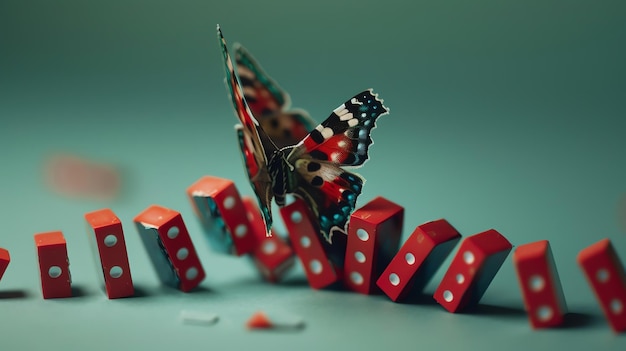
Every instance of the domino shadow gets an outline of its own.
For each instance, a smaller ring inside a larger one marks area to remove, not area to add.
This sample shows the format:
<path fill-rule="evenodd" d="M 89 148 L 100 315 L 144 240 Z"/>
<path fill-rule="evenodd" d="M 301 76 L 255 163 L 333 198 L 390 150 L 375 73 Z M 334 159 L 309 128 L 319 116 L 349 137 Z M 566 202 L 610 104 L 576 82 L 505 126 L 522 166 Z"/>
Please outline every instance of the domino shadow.
<path fill-rule="evenodd" d="M 527 318 L 527 312 L 522 308 L 517 307 L 501 306 L 485 304 L 480 304 L 463 310 L 459 312 L 463 314 L 468 314 L 489 316 L 493 316 L 515 318 Z"/>
<path fill-rule="evenodd" d="M 0 291 L 0 300 L 9 299 L 18 299 L 30 297 L 26 290 L 8 290 L 6 291 Z"/>
<path fill-rule="evenodd" d="M 581 328 L 586 327 L 594 323 L 594 316 L 589 314 L 581 313 L 570 312 L 565 314 L 563 324 L 559 327 L 562 329 L 566 329 Z"/>

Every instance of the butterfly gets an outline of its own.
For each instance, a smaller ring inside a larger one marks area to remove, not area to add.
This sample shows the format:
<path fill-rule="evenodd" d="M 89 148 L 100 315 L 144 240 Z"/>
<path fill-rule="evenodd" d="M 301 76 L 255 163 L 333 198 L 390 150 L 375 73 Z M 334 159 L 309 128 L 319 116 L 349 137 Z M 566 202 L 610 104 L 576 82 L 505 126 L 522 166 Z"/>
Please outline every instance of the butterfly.
<path fill-rule="evenodd" d="M 370 135 L 379 117 L 389 112 L 380 98 L 370 89 L 356 95 L 336 108 L 325 121 L 304 133 L 300 140 L 291 140 L 297 133 L 274 132 L 272 118 L 277 118 L 300 124 L 298 128 L 287 130 L 307 129 L 310 119 L 307 114 L 300 111 L 287 111 L 289 98 L 240 45 L 236 47 L 237 67 L 241 76 L 237 75 L 222 32 L 218 25 L 218 38 L 221 46 L 226 74 L 226 82 L 235 111 L 241 124 L 235 126 L 248 177 L 256 195 L 265 221 L 268 237 L 272 224 L 271 203 L 273 198 L 278 206 L 285 206 L 287 194 L 293 194 L 306 202 L 317 221 L 318 230 L 327 243 L 332 244 L 334 234 L 345 234 L 350 215 L 355 209 L 357 197 L 361 194 L 365 180 L 358 174 L 350 172 L 346 169 L 361 167 L 368 159 L 368 151 L 373 142 Z"/>

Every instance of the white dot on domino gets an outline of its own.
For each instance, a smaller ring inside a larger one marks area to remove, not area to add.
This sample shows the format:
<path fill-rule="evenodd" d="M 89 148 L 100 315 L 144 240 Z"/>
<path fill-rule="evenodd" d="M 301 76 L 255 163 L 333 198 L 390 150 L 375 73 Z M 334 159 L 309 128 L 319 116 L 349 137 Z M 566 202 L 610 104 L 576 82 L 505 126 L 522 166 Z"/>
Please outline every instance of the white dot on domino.
<path fill-rule="evenodd" d="M 603 268 L 599 270 L 598 270 L 596 274 L 596 278 L 599 282 L 604 283 L 606 283 L 609 279 L 609 271 Z"/>
<path fill-rule="evenodd" d="M 453 299 L 454 298 L 452 292 L 449 290 L 445 290 L 443 293 L 443 297 L 446 302 L 451 302 Z"/>
<path fill-rule="evenodd" d="M 302 220 L 302 214 L 298 211 L 294 211 L 291 215 L 291 221 L 294 223 L 300 223 Z"/>
<path fill-rule="evenodd" d="M 187 248 L 183 247 L 184 248 L 181 248 L 177 251 L 176 256 L 178 260 L 183 260 L 187 258 L 189 253 L 189 252 Z"/>
<path fill-rule="evenodd" d="M 545 284 L 545 280 L 539 275 L 532 275 L 529 280 L 529 284 L 531 291 L 535 292 L 539 292 L 544 289 Z"/>
<path fill-rule="evenodd" d="M 113 278 L 118 278 L 123 275 L 123 270 L 121 267 L 117 266 L 113 266 L 109 271 L 109 275 Z"/>
<path fill-rule="evenodd" d="M 168 229 L 167 234 L 168 238 L 173 239 L 174 239 L 178 236 L 179 232 L 179 228 L 176 226 L 172 226 L 172 227 Z"/>
<path fill-rule="evenodd" d="M 300 238 L 300 243 L 302 247 L 307 248 L 311 245 L 311 241 L 309 237 L 305 236 L 304 236 Z"/>
<path fill-rule="evenodd" d="M 244 224 L 239 224 L 235 229 L 235 233 L 236 237 L 240 238 L 244 237 L 247 233 L 248 229 L 246 225 Z"/>
<path fill-rule="evenodd" d="M 553 309 L 549 306 L 544 305 L 539 307 L 536 312 L 536 315 L 538 319 L 544 322 L 548 321 L 552 318 L 553 314 Z"/>
<path fill-rule="evenodd" d="M 474 254 L 470 251 L 465 251 L 463 254 L 463 259 L 465 263 L 469 265 L 470 264 L 474 263 L 475 259 Z"/>
<path fill-rule="evenodd" d="M 275 242 L 271 240 L 267 240 L 267 241 L 263 243 L 262 248 L 262 252 L 266 255 L 271 255 L 275 253 L 277 249 L 276 243 Z"/>
<path fill-rule="evenodd" d="M 103 241 L 106 247 L 113 247 L 117 242 L 117 238 L 115 235 L 111 234 L 110 234 L 106 236 Z"/>
<path fill-rule="evenodd" d="M 413 265 L 415 262 L 415 256 L 411 253 L 407 253 L 405 256 L 405 261 L 408 263 L 406 264 Z"/>
<path fill-rule="evenodd" d="M 622 302 L 618 299 L 612 299 L 610 303 L 610 309 L 612 313 L 616 315 L 621 314 L 623 310 L 623 306 Z"/>
<path fill-rule="evenodd" d="M 362 275 L 360 273 L 356 272 L 351 272 L 350 277 L 350 279 L 354 284 L 359 285 L 363 284 L 364 280 Z"/>
<path fill-rule="evenodd" d="M 62 273 L 62 269 L 58 266 L 51 266 L 48 271 L 48 275 L 52 278 L 58 278 Z"/>
<path fill-rule="evenodd" d="M 369 234 L 365 229 L 361 228 L 359 228 L 356 232 L 358 238 L 363 241 L 367 241 L 369 238 Z"/>
<path fill-rule="evenodd" d="M 400 282 L 400 280 L 399 276 L 395 273 L 391 273 L 389 276 L 389 280 L 390 282 L 393 286 L 397 286 Z"/>
<path fill-rule="evenodd" d="M 188 269 L 185 274 L 185 278 L 188 280 L 192 280 L 196 278 L 198 276 L 198 272 L 197 268 L 193 267 L 192 267 Z"/>
<path fill-rule="evenodd" d="M 235 203 L 235 198 L 232 196 L 228 196 L 224 199 L 223 204 L 224 208 L 228 210 L 232 209 L 234 207 Z"/>
<path fill-rule="evenodd" d="M 321 273 L 323 269 L 322 265 L 320 261 L 316 259 L 314 259 L 310 261 L 309 266 L 310 270 L 315 274 L 319 274 Z"/>
<path fill-rule="evenodd" d="M 354 256 L 357 262 L 362 263 L 364 263 L 366 261 L 366 257 L 365 254 L 360 251 L 356 251 L 354 254 Z"/>

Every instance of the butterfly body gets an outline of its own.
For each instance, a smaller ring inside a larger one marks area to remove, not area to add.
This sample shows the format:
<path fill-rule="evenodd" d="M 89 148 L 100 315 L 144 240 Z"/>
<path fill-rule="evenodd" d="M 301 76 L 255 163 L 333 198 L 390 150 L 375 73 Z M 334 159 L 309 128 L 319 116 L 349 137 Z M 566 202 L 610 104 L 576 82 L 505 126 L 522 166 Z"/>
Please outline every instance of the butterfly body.
<path fill-rule="evenodd" d="M 248 176 L 259 202 L 259 206 L 266 222 L 268 233 L 272 223 L 271 208 L 272 198 L 280 206 L 285 206 L 287 194 L 292 194 L 305 200 L 317 221 L 320 233 L 328 244 L 332 244 L 334 233 L 345 234 L 348 221 L 363 187 L 364 178 L 347 170 L 362 166 L 367 160 L 369 146 L 373 143 L 370 134 L 378 118 L 389 111 L 370 89 L 359 93 L 335 109 L 325 121 L 313 128 L 310 117 L 304 111 L 287 109 L 289 98 L 240 45 L 235 48 L 240 80 L 236 73 L 222 34 L 218 27 L 218 32 L 226 69 L 227 85 L 231 94 L 231 100 L 241 124 L 236 127 L 239 144 Z"/>

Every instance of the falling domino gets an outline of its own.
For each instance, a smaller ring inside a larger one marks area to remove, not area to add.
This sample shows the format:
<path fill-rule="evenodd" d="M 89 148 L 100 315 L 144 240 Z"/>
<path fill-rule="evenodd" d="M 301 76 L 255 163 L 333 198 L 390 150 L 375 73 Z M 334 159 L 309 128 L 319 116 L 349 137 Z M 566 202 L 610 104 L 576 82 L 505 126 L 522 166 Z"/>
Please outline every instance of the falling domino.
<path fill-rule="evenodd" d="M 477 304 L 511 250 L 512 246 L 508 240 L 495 230 L 491 229 L 484 232 L 467 237 L 461 244 L 444 277 L 434 294 L 435 300 L 447 310 L 453 314 L 467 307 Z"/>
<path fill-rule="evenodd" d="M 555 327 L 562 324 L 567 310 L 565 299 L 558 274 L 548 240 L 543 240 L 521 245 L 514 251 L 513 260 L 517 274 L 520 287 L 531 326 L 535 328 Z"/>
<path fill-rule="evenodd" d="M 626 275 L 622 264 L 610 240 L 604 239 L 585 248 L 578 253 L 577 260 L 593 291 L 610 325 L 615 332 L 621 332 L 626 331 Z"/>
<path fill-rule="evenodd" d="M 274 283 L 280 281 L 294 264 L 295 260 L 295 256 L 293 250 L 288 243 L 278 235 L 266 236 L 266 228 L 260 212 L 255 200 L 245 196 L 242 200 L 247 212 L 251 230 L 256 238 L 256 246 L 250 256 L 261 275 L 266 281 Z"/>
<path fill-rule="evenodd" d="M 238 256 L 249 253 L 256 247 L 256 237 L 251 233 L 249 220 L 246 215 L 246 210 L 236 186 L 231 180 L 209 176 L 204 176 L 189 187 L 187 193 L 195 212 L 201 223 L 206 237 L 212 249 L 222 253 L 233 254 Z"/>
<path fill-rule="evenodd" d="M 321 243 L 319 231 L 315 229 L 308 206 L 302 199 L 297 199 L 291 204 L 280 208 L 280 212 L 288 232 L 294 251 L 299 258 L 304 268 L 306 276 L 310 286 L 315 289 L 319 289 L 331 286 L 341 280 L 340 271 L 330 260 L 325 252 Z"/>
<path fill-rule="evenodd" d="M 420 292 L 429 281 L 448 256 L 461 237 L 457 230 L 444 219 L 440 219 L 420 225 L 412 233 L 380 276 L 377 282 L 378 287 L 393 301 L 399 301 L 412 294 Z"/>
<path fill-rule="evenodd" d="M 179 289 L 184 292 L 188 292 L 200 284 L 204 278 L 205 274 L 181 215 L 177 211 L 156 205 L 152 205 L 134 218 L 135 223 L 143 243 L 160 280 L 165 284 Z"/>

